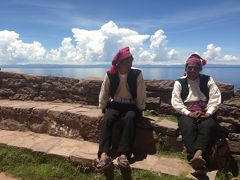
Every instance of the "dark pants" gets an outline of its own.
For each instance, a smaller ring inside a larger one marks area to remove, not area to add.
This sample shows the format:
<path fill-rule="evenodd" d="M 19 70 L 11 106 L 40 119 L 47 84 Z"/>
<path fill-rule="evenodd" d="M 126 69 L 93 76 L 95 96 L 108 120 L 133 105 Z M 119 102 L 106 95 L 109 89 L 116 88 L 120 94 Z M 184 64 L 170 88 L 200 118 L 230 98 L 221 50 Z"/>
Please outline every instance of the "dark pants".
<path fill-rule="evenodd" d="M 200 119 L 198 120 L 184 115 L 180 115 L 178 122 L 181 134 L 182 134 L 183 140 L 184 143 L 187 149 L 188 156 L 188 160 L 190 160 L 194 155 L 195 151 L 199 149 L 203 151 L 203 156 L 207 156 L 213 143 L 218 125 L 218 124 L 214 119 L 210 118 L 203 120 L 205 119 Z"/>
<path fill-rule="evenodd" d="M 137 113 L 138 115 L 137 109 L 135 105 L 123 104 L 112 102 L 108 104 L 105 114 L 103 118 L 103 124 L 101 132 L 101 137 L 99 145 L 98 157 L 100 158 L 100 155 L 104 152 L 109 153 L 110 149 L 112 145 L 112 130 L 113 126 L 116 122 L 121 121 L 123 122 L 123 127 L 121 136 L 119 144 L 117 148 L 117 153 L 120 154 L 124 154 L 128 156 L 131 154 L 132 150 L 132 146 L 134 142 L 136 129 L 136 125 Z"/>

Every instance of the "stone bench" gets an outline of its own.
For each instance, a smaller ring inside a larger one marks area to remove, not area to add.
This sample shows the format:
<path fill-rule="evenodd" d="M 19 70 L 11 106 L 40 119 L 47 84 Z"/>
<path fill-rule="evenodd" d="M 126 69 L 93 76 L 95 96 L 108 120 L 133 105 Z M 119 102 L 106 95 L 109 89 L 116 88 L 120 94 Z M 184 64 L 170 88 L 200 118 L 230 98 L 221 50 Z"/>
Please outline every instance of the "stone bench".
<path fill-rule="evenodd" d="M 95 106 L 72 103 L 38 102 L 30 101 L 0 100 L 0 129 L 26 131 L 32 131 L 38 133 L 45 133 L 51 135 L 76 139 L 80 139 L 96 143 L 99 141 L 101 124 L 97 119 L 100 114 L 100 110 Z M 177 123 L 166 120 L 158 121 L 158 117 L 146 116 L 141 122 L 137 124 L 137 134 L 134 146 L 136 151 L 143 152 L 150 154 L 154 154 L 156 151 L 156 144 L 159 143 L 161 144 L 160 140 L 164 139 L 164 148 L 167 150 L 178 151 L 182 151 L 182 142 L 177 140 L 178 135 L 177 128 L 178 130 Z M 231 151 L 236 154 L 240 153 L 239 146 L 236 146 L 240 143 L 238 134 L 230 133 L 228 137 L 229 146 Z"/>

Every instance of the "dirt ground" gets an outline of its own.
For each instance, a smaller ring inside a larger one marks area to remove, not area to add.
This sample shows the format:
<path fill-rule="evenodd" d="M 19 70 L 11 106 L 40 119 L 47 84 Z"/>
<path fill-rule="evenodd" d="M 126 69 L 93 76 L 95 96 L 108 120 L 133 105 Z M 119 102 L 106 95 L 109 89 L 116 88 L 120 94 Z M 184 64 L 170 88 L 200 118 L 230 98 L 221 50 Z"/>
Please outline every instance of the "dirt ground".
<path fill-rule="evenodd" d="M 2 172 L 0 172 L 0 180 L 16 180 L 18 179 L 8 176 Z"/>

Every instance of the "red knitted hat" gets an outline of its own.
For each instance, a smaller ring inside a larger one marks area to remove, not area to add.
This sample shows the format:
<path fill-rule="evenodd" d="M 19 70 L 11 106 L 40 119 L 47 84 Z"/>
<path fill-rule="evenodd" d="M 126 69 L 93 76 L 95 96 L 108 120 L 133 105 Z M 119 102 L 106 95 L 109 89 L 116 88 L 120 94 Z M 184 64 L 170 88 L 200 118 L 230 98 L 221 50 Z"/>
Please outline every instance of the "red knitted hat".
<path fill-rule="evenodd" d="M 206 64 L 206 60 L 201 57 L 197 54 L 193 54 L 189 57 L 188 58 L 186 62 L 186 66 L 190 63 L 195 63 L 199 65 L 200 69 L 201 70 L 202 70 L 202 66 Z"/>
<path fill-rule="evenodd" d="M 112 60 L 112 66 L 109 71 L 110 71 L 111 74 L 115 74 L 117 71 L 117 66 L 121 61 L 126 60 L 133 60 L 133 57 L 129 49 L 129 47 L 125 47 L 125 48 L 120 49 L 117 54 L 116 54 Z"/>

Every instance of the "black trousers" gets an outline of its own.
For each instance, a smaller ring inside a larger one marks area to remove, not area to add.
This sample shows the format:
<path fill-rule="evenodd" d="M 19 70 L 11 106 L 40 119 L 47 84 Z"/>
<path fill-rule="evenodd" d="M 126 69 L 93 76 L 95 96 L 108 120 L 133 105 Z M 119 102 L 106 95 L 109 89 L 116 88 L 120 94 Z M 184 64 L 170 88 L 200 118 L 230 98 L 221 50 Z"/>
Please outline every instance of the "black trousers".
<path fill-rule="evenodd" d="M 207 157 L 211 147 L 215 139 L 215 135 L 217 134 L 217 130 L 219 125 L 213 118 L 203 119 L 194 119 L 190 117 L 184 115 L 180 115 L 179 119 L 178 117 L 178 122 L 181 134 L 182 134 L 183 141 L 187 149 L 188 156 L 188 160 L 192 159 L 196 150 L 201 149 L 203 152 L 203 157 Z"/>
<path fill-rule="evenodd" d="M 128 156 L 131 154 L 132 150 L 132 146 L 134 142 L 136 129 L 136 121 L 138 113 L 138 111 L 135 105 L 116 103 L 117 102 L 112 102 L 107 105 L 107 108 L 105 114 L 103 118 L 103 123 L 101 131 L 101 138 L 100 138 L 98 155 L 99 159 L 100 157 L 103 152 L 109 153 L 110 149 L 111 149 L 112 135 L 112 130 L 113 126 L 116 122 L 121 121 L 124 123 L 120 140 L 119 144 L 117 148 L 117 153 L 120 154 L 124 154 Z"/>

